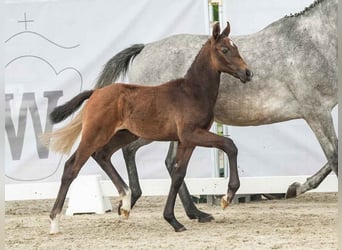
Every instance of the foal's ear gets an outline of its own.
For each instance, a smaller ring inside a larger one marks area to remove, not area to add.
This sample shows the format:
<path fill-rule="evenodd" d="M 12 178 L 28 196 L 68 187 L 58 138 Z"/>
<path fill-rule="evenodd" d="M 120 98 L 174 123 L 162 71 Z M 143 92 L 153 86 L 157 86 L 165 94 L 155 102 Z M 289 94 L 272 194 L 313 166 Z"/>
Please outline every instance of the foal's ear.
<path fill-rule="evenodd" d="M 230 33 L 230 25 L 228 21 L 227 20 L 227 25 L 225 29 L 222 31 L 222 35 L 225 36 L 227 36 L 228 37 Z"/>
<path fill-rule="evenodd" d="M 216 22 L 213 28 L 212 35 L 212 37 L 215 39 L 213 40 L 217 40 L 220 36 L 220 26 L 218 21 L 217 24 Z"/>

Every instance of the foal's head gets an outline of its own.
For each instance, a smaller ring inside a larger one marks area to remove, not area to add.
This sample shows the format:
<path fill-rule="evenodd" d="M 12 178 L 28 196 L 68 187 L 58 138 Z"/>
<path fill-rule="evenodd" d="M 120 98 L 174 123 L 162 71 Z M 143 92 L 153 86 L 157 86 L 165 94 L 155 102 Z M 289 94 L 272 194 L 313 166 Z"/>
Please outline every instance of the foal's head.
<path fill-rule="evenodd" d="M 230 74 L 239 79 L 244 83 L 251 80 L 253 73 L 248 68 L 246 64 L 240 55 L 237 47 L 229 37 L 230 29 L 229 21 L 227 22 L 227 26 L 220 35 L 220 28 L 219 23 L 216 23 L 213 28 L 212 36 L 210 40 L 212 53 L 211 52 L 211 57 L 213 65 L 217 71 L 226 73 Z"/>

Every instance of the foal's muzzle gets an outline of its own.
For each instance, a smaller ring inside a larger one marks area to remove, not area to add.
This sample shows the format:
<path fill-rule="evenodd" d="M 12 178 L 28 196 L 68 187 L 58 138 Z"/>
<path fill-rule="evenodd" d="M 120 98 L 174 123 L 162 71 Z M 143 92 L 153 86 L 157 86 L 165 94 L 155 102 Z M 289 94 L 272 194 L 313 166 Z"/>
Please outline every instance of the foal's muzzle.
<path fill-rule="evenodd" d="M 237 75 L 241 82 L 246 83 L 247 81 L 251 81 L 251 80 L 253 76 L 253 72 L 248 69 L 244 69 L 246 70 L 242 70 L 237 73 Z"/>

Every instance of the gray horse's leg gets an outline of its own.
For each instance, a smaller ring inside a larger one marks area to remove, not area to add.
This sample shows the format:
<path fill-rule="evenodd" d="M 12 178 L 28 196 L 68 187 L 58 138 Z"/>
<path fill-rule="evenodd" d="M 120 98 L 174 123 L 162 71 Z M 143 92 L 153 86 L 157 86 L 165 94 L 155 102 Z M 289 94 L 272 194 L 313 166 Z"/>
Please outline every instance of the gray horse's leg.
<path fill-rule="evenodd" d="M 332 117 L 330 112 L 323 112 L 318 114 L 314 114 L 313 115 L 305 119 L 313 131 L 317 138 L 321 146 L 328 161 L 317 173 L 307 179 L 307 180 L 303 185 L 297 182 L 290 185 L 287 191 L 286 198 L 290 198 L 295 197 L 300 194 L 304 193 L 317 187 L 326 177 L 333 170 L 337 176 L 338 174 L 338 140 L 334 129 Z"/>
<path fill-rule="evenodd" d="M 294 183 L 290 185 L 288 189 L 286 194 L 286 198 L 293 198 L 299 195 L 308 191 L 316 188 L 326 177 L 332 171 L 328 163 L 326 163 L 317 173 L 307 179 L 305 183 L 301 184 L 297 182 Z"/>
<path fill-rule="evenodd" d="M 211 215 L 201 211 L 195 206 L 192 200 L 189 192 L 185 183 L 183 182 L 178 192 L 178 194 L 180 198 L 187 215 L 190 219 L 198 219 L 199 222 L 209 222 L 215 218 Z M 173 169 L 173 168 L 175 164 L 178 144 L 178 142 L 171 142 L 165 162 L 168 171 L 171 177 Z"/>
<path fill-rule="evenodd" d="M 128 174 L 129 181 L 129 185 L 132 193 L 131 204 L 131 209 L 135 205 L 136 201 L 141 197 L 142 193 L 139 181 L 139 179 L 136 165 L 135 158 L 136 153 L 139 148 L 152 142 L 144 139 L 139 138 L 139 139 L 122 148 L 122 150 Z"/>

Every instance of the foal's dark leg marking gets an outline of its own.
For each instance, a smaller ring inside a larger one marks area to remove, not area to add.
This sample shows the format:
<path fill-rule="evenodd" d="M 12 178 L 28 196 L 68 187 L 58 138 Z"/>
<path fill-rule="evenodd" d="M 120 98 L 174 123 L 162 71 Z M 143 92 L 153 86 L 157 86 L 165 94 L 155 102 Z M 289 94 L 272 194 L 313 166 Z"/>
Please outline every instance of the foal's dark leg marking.
<path fill-rule="evenodd" d="M 174 209 L 176 197 L 179 189 L 184 180 L 188 163 L 192 153 L 195 147 L 184 147 L 180 144 L 178 147 L 177 152 L 176 163 L 173 169 L 171 176 L 171 185 L 169 193 L 163 215 L 165 219 L 169 224 L 173 226 L 174 230 L 177 232 L 185 231 L 186 229 L 182 224 L 178 222 L 174 215 Z"/>
<path fill-rule="evenodd" d="M 212 221 L 214 218 L 212 215 L 201 211 L 196 207 L 192 200 L 189 192 L 185 183 L 186 182 L 183 182 L 178 192 L 178 194 L 185 210 L 187 215 L 190 219 L 198 219 L 198 221 L 203 223 Z M 166 166 L 168 171 L 170 175 L 171 176 L 176 159 L 177 148 L 178 146 L 178 142 L 171 142 L 169 148 L 166 160 L 165 161 Z"/>

